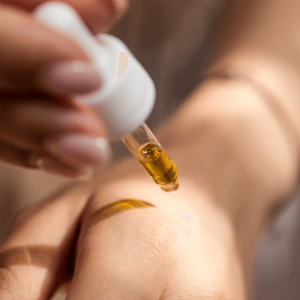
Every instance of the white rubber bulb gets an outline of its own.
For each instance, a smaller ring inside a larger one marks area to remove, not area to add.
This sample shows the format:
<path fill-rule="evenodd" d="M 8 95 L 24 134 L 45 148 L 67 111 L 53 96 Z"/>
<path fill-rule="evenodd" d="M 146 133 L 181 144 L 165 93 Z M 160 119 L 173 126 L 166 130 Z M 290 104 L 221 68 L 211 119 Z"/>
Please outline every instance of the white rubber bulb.
<path fill-rule="evenodd" d="M 105 123 L 110 139 L 115 139 L 135 131 L 149 116 L 153 108 L 155 100 L 155 87 L 153 81 L 145 70 L 122 41 L 111 35 L 105 34 L 101 34 L 95 37 L 91 34 L 77 12 L 70 6 L 61 2 L 46 2 L 38 7 L 34 13 L 36 18 L 49 27 L 73 39 L 85 52 L 89 56 L 91 61 L 99 72 L 102 80 L 102 86 L 98 91 L 88 94 L 82 96 L 74 95 L 74 100 L 79 101 L 93 107 Z"/>

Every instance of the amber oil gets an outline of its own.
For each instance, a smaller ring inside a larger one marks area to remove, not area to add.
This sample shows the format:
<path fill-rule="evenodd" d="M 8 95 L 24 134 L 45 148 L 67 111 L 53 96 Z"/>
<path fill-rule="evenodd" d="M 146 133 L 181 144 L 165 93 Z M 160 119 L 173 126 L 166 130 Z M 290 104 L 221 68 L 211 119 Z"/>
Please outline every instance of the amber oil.
<path fill-rule="evenodd" d="M 172 161 L 167 155 L 165 151 L 159 146 L 151 143 L 147 143 L 140 148 L 139 153 L 139 157 L 140 157 L 139 161 L 147 172 L 153 178 L 154 182 L 161 186 L 162 190 L 167 191 L 173 191 L 178 189 L 177 170 L 176 165 Z"/>

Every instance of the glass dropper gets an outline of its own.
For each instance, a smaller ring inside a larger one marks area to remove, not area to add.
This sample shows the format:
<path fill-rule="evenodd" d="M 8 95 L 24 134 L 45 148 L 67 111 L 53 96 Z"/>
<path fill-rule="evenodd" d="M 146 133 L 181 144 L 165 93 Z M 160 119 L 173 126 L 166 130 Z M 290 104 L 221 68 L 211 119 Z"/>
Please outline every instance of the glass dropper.
<path fill-rule="evenodd" d="M 141 164 L 147 172 L 158 185 L 160 185 L 161 189 L 167 192 L 177 190 L 179 186 L 177 176 L 177 170 L 176 166 L 173 162 L 168 156 L 154 135 L 144 122 L 139 128 L 132 133 L 124 136 L 121 138 L 126 146 L 135 157 Z"/>

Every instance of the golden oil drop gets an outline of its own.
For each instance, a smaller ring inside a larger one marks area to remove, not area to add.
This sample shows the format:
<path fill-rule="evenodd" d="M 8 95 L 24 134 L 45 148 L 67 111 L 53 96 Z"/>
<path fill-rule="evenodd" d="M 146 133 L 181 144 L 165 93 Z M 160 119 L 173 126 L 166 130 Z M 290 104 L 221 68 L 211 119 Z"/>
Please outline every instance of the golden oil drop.
<path fill-rule="evenodd" d="M 140 148 L 139 153 L 139 157 L 140 157 L 139 161 L 147 172 L 153 179 L 155 183 L 159 184 L 164 191 L 172 191 L 177 190 L 179 186 L 177 178 L 177 169 L 175 165 L 172 161 L 167 155 L 165 151 L 159 146 L 151 143 L 147 143 Z"/>
<path fill-rule="evenodd" d="M 163 190 L 168 192 L 177 190 L 179 186 L 177 178 L 177 170 L 176 166 L 173 162 L 168 156 L 154 135 L 145 123 L 142 123 L 135 131 L 128 134 L 122 137 L 122 140 L 126 146 L 129 150 L 140 163 L 146 171 L 152 178 Z"/>

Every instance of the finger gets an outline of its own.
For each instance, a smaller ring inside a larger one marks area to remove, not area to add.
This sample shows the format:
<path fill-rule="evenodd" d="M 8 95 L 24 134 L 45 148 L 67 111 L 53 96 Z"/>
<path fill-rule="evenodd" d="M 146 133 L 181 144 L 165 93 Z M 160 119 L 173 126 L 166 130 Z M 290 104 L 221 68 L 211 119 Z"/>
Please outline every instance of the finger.
<path fill-rule="evenodd" d="M 0 141 L 32 153 L 38 153 L 45 152 L 66 164 L 78 168 L 83 168 L 103 163 L 109 158 L 109 146 L 105 139 L 105 130 L 103 125 L 95 113 L 90 109 L 86 107 L 70 103 L 60 104 L 52 103 L 46 99 L 41 98 L 25 100 L 14 97 L 14 98 L 5 97 L 0 102 L 1 121 L 0 124 Z M 98 142 L 102 140 L 102 145 Z"/>
<path fill-rule="evenodd" d="M 0 142 L 0 161 L 13 165 L 21 167 L 30 168 L 37 168 L 32 165 L 29 160 L 30 153 L 27 151 L 21 150 L 5 143 Z"/>
<path fill-rule="evenodd" d="M 87 202 L 90 195 L 89 190 L 82 186 L 71 189 L 68 189 L 54 196 L 47 201 L 31 208 L 27 209 L 19 215 L 7 239 L 0 249 L 0 299 L 23 299 L 24 297 L 33 300 L 48 300 L 57 287 L 63 280 L 68 256 L 76 235 L 78 223 L 82 212 Z"/>
<path fill-rule="evenodd" d="M 95 33 L 103 32 L 109 28 L 112 24 L 116 20 L 123 15 L 126 10 L 127 6 L 127 0 L 90 0 L 83 2 L 81 1 L 71 0 L 64 1 L 69 3 L 75 7 L 80 13 L 87 24 L 91 29 Z"/>
<path fill-rule="evenodd" d="M 83 168 L 79 169 L 72 167 L 71 167 L 56 159 L 46 154 L 30 154 L 28 160 L 30 165 L 35 168 L 41 171 L 43 171 L 68 178 L 73 178 L 83 180 L 88 180 L 92 178 L 93 172 L 92 168 Z"/>
<path fill-rule="evenodd" d="M 90 65 L 86 56 L 78 46 L 74 42 L 63 36 L 49 29 L 37 21 L 28 13 L 0 4 L 0 39 L 1 43 L 0 52 L 0 89 L 15 92 L 35 89 L 44 91 L 48 93 L 57 94 L 83 93 L 90 92 L 100 87 L 100 80 L 98 72 Z"/>
<path fill-rule="evenodd" d="M 124 13 L 127 7 L 127 0 L 87 0 L 83 1 L 73 0 L 65 0 L 64 2 L 68 3 L 75 7 L 84 19 L 89 27 L 96 33 L 104 31 L 107 28 L 117 19 Z M 42 0 L 4 0 L 3 2 L 18 6 L 29 10 L 33 10 L 37 6 L 46 1 Z"/>
<path fill-rule="evenodd" d="M 134 300 L 149 299 L 153 300 L 159 299 L 166 285 L 166 272 L 171 261 L 170 250 L 172 246 L 172 230 L 170 224 L 166 223 L 153 206 L 145 202 L 133 200 L 125 200 L 114 203 L 92 213 L 88 212 L 86 218 L 78 247 L 76 268 L 71 288 L 67 297 L 68 300 L 87 299 L 98 299 L 97 294 L 106 299 L 130 299 Z"/>
<path fill-rule="evenodd" d="M 63 163 L 48 155 L 41 155 L 33 154 L 27 151 L 21 150 L 17 148 L 7 144 L 0 142 L 0 161 L 7 164 L 16 166 L 34 169 L 42 171 L 69 178 L 84 179 L 90 179 L 92 172 L 90 169 L 76 169 L 64 164 Z"/>

